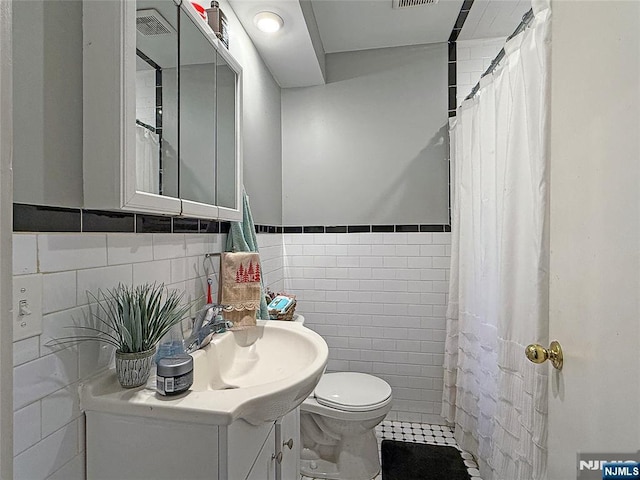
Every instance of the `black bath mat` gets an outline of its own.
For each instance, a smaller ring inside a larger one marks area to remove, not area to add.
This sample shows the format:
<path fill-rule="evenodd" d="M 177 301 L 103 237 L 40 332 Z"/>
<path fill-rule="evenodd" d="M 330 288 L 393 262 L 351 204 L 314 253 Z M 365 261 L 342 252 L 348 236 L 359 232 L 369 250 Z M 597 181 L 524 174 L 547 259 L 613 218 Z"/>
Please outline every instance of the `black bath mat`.
<path fill-rule="evenodd" d="M 382 466 L 382 480 L 470 480 L 469 474 L 458 449 L 450 446 L 443 446 L 387 440 L 383 440 L 381 448 Z"/>

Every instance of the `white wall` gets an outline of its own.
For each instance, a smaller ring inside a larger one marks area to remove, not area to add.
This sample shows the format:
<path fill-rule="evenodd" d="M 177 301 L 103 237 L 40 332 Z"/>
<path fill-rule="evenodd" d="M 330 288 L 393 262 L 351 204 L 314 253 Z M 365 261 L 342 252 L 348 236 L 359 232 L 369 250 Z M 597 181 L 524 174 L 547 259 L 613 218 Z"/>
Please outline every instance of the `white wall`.
<path fill-rule="evenodd" d="M 14 17 L 13 27 L 14 123 L 14 202 L 64 206 L 81 206 L 83 193 L 82 175 L 82 4 L 79 0 L 51 2 L 50 1 L 13 1 Z"/>
<path fill-rule="evenodd" d="M 282 181 L 281 104 L 281 90 L 255 48 L 249 37 L 226 0 L 220 0 L 220 7 L 227 17 L 230 30 L 230 51 L 243 67 L 243 146 L 244 168 L 243 179 L 246 191 L 252 198 L 251 209 L 256 224 L 282 225 Z M 208 9 L 210 2 L 205 0 L 197 1 Z"/>
<path fill-rule="evenodd" d="M 456 105 L 460 105 L 464 99 L 471 91 L 482 75 L 490 65 L 492 61 L 503 47 L 507 37 L 499 37 L 497 38 L 457 41 L 456 46 L 457 50 L 456 54 L 457 62 L 456 74 L 457 80 L 457 101 Z"/>
<path fill-rule="evenodd" d="M 329 346 L 328 371 L 354 371 L 374 374 L 386 380 L 393 389 L 393 408 L 388 418 L 395 420 L 442 424 L 441 409 L 446 304 L 448 293 L 450 250 L 450 233 L 351 233 L 347 234 L 284 234 L 285 284 L 287 291 L 296 294 L 298 301 L 296 312 L 305 315 L 305 325 L 323 336 Z"/>
<path fill-rule="evenodd" d="M 448 224 L 447 100 L 447 44 L 437 44 L 332 54 L 326 56 L 327 84 L 321 86 L 282 90 L 283 203 L 283 223 L 289 225 L 381 224 L 423 223 Z"/>
<path fill-rule="evenodd" d="M 275 234 L 258 234 L 257 237 L 260 255 L 261 267 L 264 274 L 265 287 L 275 292 L 279 292 L 284 290 L 285 277 L 284 254 L 282 236 Z"/>
<path fill-rule="evenodd" d="M 83 478 L 84 454 L 84 418 L 79 408 L 77 394 L 78 382 L 111 364 L 112 349 L 89 343 L 60 350 L 46 345 L 49 340 L 70 335 L 65 327 L 83 322 L 86 314 L 87 290 L 94 292 L 99 288 L 111 288 L 122 282 L 130 285 L 158 281 L 185 292 L 187 299 L 201 298 L 206 290 L 206 274 L 212 271 L 212 263 L 203 254 L 223 251 L 226 235 L 166 234 L 14 234 L 14 275 L 41 273 L 43 277 L 43 334 L 14 343 L 14 431 L 15 479 L 32 480 L 50 478 L 69 480 Z M 283 290 L 282 239 L 281 235 L 258 235 L 264 276 L 268 286 L 275 291 Z M 215 269 L 219 268 L 218 260 L 214 257 Z M 218 288 L 213 285 L 214 296 Z"/>
<path fill-rule="evenodd" d="M 12 253 L 12 222 L 13 178 L 12 174 L 13 134 L 12 112 L 13 108 L 12 85 L 12 2 L 0 2 L 0 433 L 0 478 L 13 478 L 13 436 L 12 393 L 12 336 L 13 324 L 9 320 L 12 316 L 12 280 L 11 275 Z"/>

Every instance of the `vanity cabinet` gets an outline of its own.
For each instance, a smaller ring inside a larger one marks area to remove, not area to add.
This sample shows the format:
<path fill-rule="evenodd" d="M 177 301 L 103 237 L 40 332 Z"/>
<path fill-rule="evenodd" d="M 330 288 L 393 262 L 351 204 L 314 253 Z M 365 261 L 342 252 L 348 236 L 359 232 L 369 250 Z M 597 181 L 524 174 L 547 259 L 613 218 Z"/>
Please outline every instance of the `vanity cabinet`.
<path fill-rule="evenodd" d="M 236 478 L 246 478 L 246 480 L 298 480 L 300 476 L 299 462 L 300 454 L 300 445 L 299 406 L 286 415 L 276 421 L 254 462 L 248 475 L 244 477 L 242 472 L 236 472 L 229 470 L 229 479 Z"/>
<path fill-rule="evenodd" d="M 276 455 L 275 450 L 276 446 L 275 439 L 275 430 L 273 427 L 263 446 L 259 452 L 247 476 L 245 477 L 236 477 L 239 478 L 245 478 L 245 480 L 272 480 L 276 479 Z M 228 478 L 234 478 L 232 475 Z"/>
<path fill-rule="evenodd" d="M 180 478 L 222 480 L 299 480 L 299 408 L 296 408 L 277 421 L 255 426 L 240 419 L 227 426 L 221 426 L 180 422 L 163 419 L 93 411 L 86 411 L 86 427 L 87 477 L 91 479 L 135 478 L 176 479 Z"/>
<path fill-rule="evenodd" d="M 276 459 L 278 459 L 278 453 L 282 452 L 281 460 L 276 462 L 276 479 L 281 480 L 298 480 L 300 475 L 300 455 L 301 451 L 300 430 L 300 406 L 296 409 L 283 417 L 276 422 L 275 429 Z"/>
<path fill-rule="evenodd" d="M 242 218 L 242 176 L 241 125 L 242 69 L 189 2 L 168 0 L 106 1 L 84 0 L 83 5 L 83 159 L 84 205 L 87 209 L 125 210 L 148 213 L 237 220 Z"/>

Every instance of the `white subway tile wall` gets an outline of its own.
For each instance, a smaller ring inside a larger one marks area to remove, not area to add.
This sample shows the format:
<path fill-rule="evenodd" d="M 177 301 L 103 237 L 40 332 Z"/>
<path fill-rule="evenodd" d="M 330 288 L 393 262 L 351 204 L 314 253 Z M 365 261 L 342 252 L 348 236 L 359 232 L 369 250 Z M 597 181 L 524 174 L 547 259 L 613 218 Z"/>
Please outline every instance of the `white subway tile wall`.
<path fill-rule="evenodd" d="M 364 233 L 360 234 L 258 234 L 264 277 L 275 292 L 286 290 L 299 295 L 298 312 L 305 315 L 308 326 L 323 335 L 330 347 L 329 370 L 361 371 L 376 374 L 388 381 L 394 390 L 394 407 L 388 419 L 394 420 L 442 423 L 439 416 L 442 385 L 442 361 L 448 281 L 450 233 Z M 147 281 L 162 281 L 171 287 L 185 291 L 187 300 L 203 297 L 206 291 L 206 275 L 218 269 L 218 258 L 205 259 L 203 254 L 223 251 L 225 235 L 43 234 L 14 234 L 14 274 L 43 273 L 43 335 L 14 343 L 14 387 L 16 478 L 83 478 L 84 422 L 77 402 L 77 382 L 112 363 L 112 351 L 104 346 L 89 344 L 68 348 L 51 345 L 50 340 L 68 335 L 68 327 L 83 321 L 87 314 L 87 293 L 114 286 L 119 282 L 138 284 Z"/>
<path fill-rule="evenodd" d="M 492 61 L 505 44 L 506 37 L 495 38 L 457 41 L 456 43 L 457 49 L 456 64 L 457 105 L 459 106 L 479 80 L 481 76 L 490 65 Z"/>
<path fill-rule="evenodd" d="M 280 292 L 284 290 L 284 256 L 282 239 L 282 235 L 276 234 L 258 234 L 257 236 L 261 262 L 261 266 L 266 287 L 275 292 Z"/>
<path fill-rule="evenodd" d="M 297 295 L 297 312 L 305 316 L 305 325 L 322 335 L 329 346 L 328 371 L 355 371 L 374 374 L 384 379 L 393 387 L 394 405 L 387 419 L 412 422 L 442 424 L 440 415 L 442 390 L 445 319 L 449 277 L 450 233 L 352 233 L 348 234 L 283 234 L 286 290 Z"/>
<path fill-rule="evenodd" d="M 206 291 L 206 275 L 219 270 L 219 257 L 205 259 L 204 254 L 222 252 L 227 235 L 190 235 L 113 234 L 14 234 L 14 275 L 43 273 L 43 334 L 14 343 L 14 430 L 15 478 L 32 480 L 49 478 L 70 480 L 84 478 L 84 418 L 79 409 L 77 391 L 79 381 L 112 364 L 112 348 L 92 343 L 67 348 L 51 344 L 51 340 L 70 335 L 69 327 L 84 322 L 87 317 L 88 290 L 96 295 L 98 289 L 112 288 L 120 282 L 138 284 L 149 281 L 165 282 L 169 287 L 184 291 L 186 300 L 203 299 Z M 283 250 L 281 235 L 258 235 L 264 277 L 272 291 L 282 291 L 284 287 Z M 217 281 L 213 286 L 214 299 L 217 294 Z"/>

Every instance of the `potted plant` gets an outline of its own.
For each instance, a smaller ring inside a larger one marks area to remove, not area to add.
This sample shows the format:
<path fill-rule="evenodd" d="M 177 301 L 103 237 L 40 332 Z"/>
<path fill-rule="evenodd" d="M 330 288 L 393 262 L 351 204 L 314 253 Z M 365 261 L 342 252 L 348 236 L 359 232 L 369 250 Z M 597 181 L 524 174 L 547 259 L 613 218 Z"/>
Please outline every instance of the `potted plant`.
<path fill-rule="evenodd" d="M 176 324 L 180 323 L 190 309 L 191 305 L 181 303 L 183 294 L 166 289 L 164 285 L 154 283 L 134 287 L 121 284 L 105 292 L 98 290 L 97 296 L 89 293 L 96 303 L 91 315 L 97 320 L 96 327 L 78 327 L 93 332 L 92 334 L 74 336 L 72 341 L 101 341 L 116 347 L 116 371 L 120 384 L 127 389 L 143 385 L 148 379 L 157 344 Z"/>

